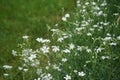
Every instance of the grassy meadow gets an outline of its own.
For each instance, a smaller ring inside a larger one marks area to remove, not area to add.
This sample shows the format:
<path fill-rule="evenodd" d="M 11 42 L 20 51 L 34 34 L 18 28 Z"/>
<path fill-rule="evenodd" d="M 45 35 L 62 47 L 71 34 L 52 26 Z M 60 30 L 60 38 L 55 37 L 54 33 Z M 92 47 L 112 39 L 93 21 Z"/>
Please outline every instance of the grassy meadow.
<path fill-rule="evenodd" d="M 120 5 L 118 0 L 83 0 L 45 0 L 22 0 L 16 1 L 18 0 L 1 0 L 0 3 L 0 37 L 1 35 L 0 42 L 0 80 L 120 80 Z"/>

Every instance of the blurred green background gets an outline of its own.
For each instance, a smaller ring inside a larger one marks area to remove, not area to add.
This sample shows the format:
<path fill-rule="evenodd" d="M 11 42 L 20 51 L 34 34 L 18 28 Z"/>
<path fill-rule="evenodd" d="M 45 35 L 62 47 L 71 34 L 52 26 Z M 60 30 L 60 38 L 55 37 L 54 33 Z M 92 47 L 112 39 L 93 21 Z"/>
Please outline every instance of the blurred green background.
<path fill-rule="evenodd" d="M 74 10 L 75 4 L 75 0 L 40 0 L 0 0 L 0 63 L 2 64 L 10 61 L 11 59 L 11 50 L 14 49 L 21 40 L 21 38 L 23 35 L 27 35 L 39 37 L 45 37 L 47 33 L 47 30 L 46 25 L 54 25 L 55 23 L 59 23 L 63 14 L 70 11 Z"/>

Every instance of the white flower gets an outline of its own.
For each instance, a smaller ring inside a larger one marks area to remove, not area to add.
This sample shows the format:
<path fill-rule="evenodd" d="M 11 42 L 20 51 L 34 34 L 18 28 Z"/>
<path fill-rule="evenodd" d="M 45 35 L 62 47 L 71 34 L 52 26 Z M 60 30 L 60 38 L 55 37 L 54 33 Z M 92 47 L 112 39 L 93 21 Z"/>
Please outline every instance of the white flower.
<path fill-rule="evenodd" d="M 89 5 L 89 2 L 86 2 L 85 5 Z"/>
<path fill-rule="evenodd" d="M 69 49 L 74 49 L 75 47 L 76 46 L 72 43 L 70 44 L 69 45 Z"/>
<path fill-rule="evenodd" d="M 42 48 L 39 49 L 44 53 L 48 53 L 49 51 L 49 46 L 48 48 L 45 44 Z"/>
<path fill-rule="evenodd" d="M 113 42 L 109 44 L 112 46 L 116 46 L 117 44 Z"/>
<path fill-rule="evenodd" d="M 64 40 L 65 39 L 69 37 L 66 35 L 63 36 Z"/>
<path fill-rule="evenodd" d="M 74 69 L 74 73 L 77 73 L 79 71 L 75 70 Z"/>
<path fill-rule="evenodd" d="M 51 41 L 49 39 L 38 38 L 35 40 L 42 43 L 49 42 Z"/>
<path fill-rule="evenodd" d="M 81 6 L 81 4 L 77 4 L 77 7 Z"/>
<path fill-rule="evenodd" d="M 80 31 L 86 28 L 82 27 L 79 27 L 81 28 L 76 28 L 76 31 Z"/>
<path fill-rule="evenodd" d="M 23 69 L 24 72 L 27 72 L 29 70 L 27 69 Z"/>
<path fill-rule="evenodd" d="M 12 49 L 12 54 L 13 56 L 17 56 L 17 51 L 13 50 Z"/>
<path fill-rule="evenodd" d="M 21 38 L 25 39 L 28 39 L 29 36 L 26 35 Z"/>
<path fill-rule="evenodd" d="M 60 51 L 59 46 L 52 46 L 52 50 L 55 52 L 56 52 Z"/>
<path fill-rule="evenodd" d="M 36 78 L 38 79 L 33 79 L 36 80 L 41 80 L 41 78 Z"/>
<path fill-rule="evenodd" d="M 90 28 L 90 31 L 94 31 L 94 28 Z"/>
<path fill-rule="evenodd" d="M 53 64 L 53 69 L 60 71 L 62 70 L 59 68 L 60 67 L 55 64 L 54 66 Z"/>
<path fill-rule="evenodd" d="M 70 17 L 70 14 L 66 13 L 68 14 L 65 14 L 65 17 L 68 18 Z"/>
<path fill-rule="evenodd" d="M 50 40 L 49 39 L 45 39 L 44 38 L 43 43 L 48 42 L 49 44 Z"/>
<path fill-rule="evenodd" d="M 77 75 L 81 76 L 85 76 L 86 74 L 82 71 L 77 73 L 79 74 Z"/>
<path fill-rule="evenodd" d="M 92 5 L 96 5 L 96 3 L 94 2 L 92 2 Z"/>
<path fill-rule="evenodd" d="M 71 76 L 67 75 L 63 78 L 66 80 L 71 80 Z"/>
<path fill-rule="evenodd" d="M 36 73 L 38 74 L 36 75 L 40 75 L 42 73 L 42 69 L 37 69 Z"/>
<path fill-rule="evenodd" d="M 105 0 L 104 1 L 101 5 L 102 6 L 106 6 L 107 4 Z"/>
<path fill-rule="evenodd" d="M 58 40 L 56 41 L 61 42 L 65 39 L 61 37 L 59 38 L 58 39 Z"/>
<path fill-rule="evenodd" d="M 22 52 L 22 56 L 27 56 L 29 54 L 33 53 L 32 49 L 23 49 Z"/>
<path fill-rule="evenodd" d="M 62 21 L 67 21 L 67 18 L 66 17 L 62 17 Z"/>
<path fill-rule="evenodd" d="M 110 59 L 110 57 L 108 56 L 103 56 L 101 57 L 104 61 L 104 59 Z"/>
<path fill-rule="evenodd" d="M 64 53 L 70 53 L 70 50 L 68 49 L 66 49 L 61 51 Z"/>
<path fill-rule="evenodd" d="M 92 36 L 92 34 L 91 33 L 87 33 L 87 36 Z"/>
<path fill-rule="evenodd" d="M 32 67 L 34 67 L 40 64 L 40 61 L 36 59 L 37 60 L 33 60 L 33 62 L 31 64 Z"/>
<path fill-rule="evenodd" d="M 31 54 L 30 57 L 27 58 L 31 61 L 36 58 L 36 54 Z"/>
<path fill-rule="evenodd" d="M 99 10 L 101 9 L 97 6 L 93 7 L 94 10 Z"/>
<path fill-rule="evenodd" d="M 89 49 L 85 50 L 89 53 L 92 52 L 91 49 Z"/>
<path fill-rule="evenodd" d="M 46 74 L 46 75 L 42 77 L 42 80 L 52 80 L 52 75 L 50 73 Z"/>
<path fill-rule="evenodd" d="M 101 52 L 104 48 L 97 48 L 96 51 L 97 53 Z"/>
<path fill-rule="evenodd" d="M 109 22 L 105 23 L 102 24 L 105 26 L 109 25 Z"/>
<path fill-rule="evenodd" d="M 67 18 L 71 17 L 69 16 L 71 15 L 67 13 L 67 15 L 66 13 L 64 17 L 62 17 L 62 21 L 67 21 Z"/>
<path fill-rule="evenodd" d="M 77 1 L 76 3 L 79 4 L 81 2 L 78 0 Z"/>
<path fill-rule="evenodd" d="M 22 70 L 23 68 L 22 67 L 18 67 L 18 70 Z"/>
<path fill-rule="evenodd" d="M 82 22 L 81 26 L 84 27 L 89 25 L 90 24 L 86 21 L 82 21 Z"/>
<path fill-rule="evenodd" d="M 7 73 L 2 74 L 6 77 L 10 75 Z"/>
<path fill-rule="evenodd" d="M 66 58 L 62 58 L 62 62 L 66 62 L 68 60 Z"/>
<path fill-rule="evenodd" d="M 117 39 L 120 40 L 120 36 L 118 36 Z"/>
<path fill-rule="evenodd" d="M 43 38 L 37 38 L 36 41 L 41 42 L 43 41 Z"/>
<path fill-rule="evenodd" d="M 47 71 L 49 68 L 49 66 L 44 67 L 46 68 Z"/>
<path fill-rule="evenodd" d="M 118 13 L 113 13 L 113 15 L 118 16 L 120 14 Z"/>
<path fill-rule="evenodd" d="M 3 68 L 8 69 L 12 69 L 12 66 L 6 65 L 4 65 Z"/>
<path fill-rule="evenodd" d="M 102 40 L 107 41 L 113 39 L 110 37 L 106 37 Z"/>
<path fill-rule="evenodd" d="M 103 11 L 99 11 L 97 15 L 98 16 L 103 15 Z"/>
<path fill-rule="evenodd" d="M 111 36 L 111 34 L 109 33 L 105 34 L 108 36 Z"/>
<path fill-rule="evenodd" d="M 76 4 L 77 2 L 77 7 L 81 6 L 80 1 L 78 0 L 77 0 Z"/>
<path fill-rule="evenodd" d="M 58 26 L 58 24 L 55 24 L 55 26 Z"/>
<path fill-rule="evenodd" d="M 97 28 L 99 26 L 97 25 L 93 25 L 94 28 Z"/>
<path fill-rule="evenodd" d="M 86 63 L 90 63 L 92 61 L 86 61 Z"/>
<path fill-rule="evenodd" d="M 82 51 L 82 47 L 81 46 L 77 46 L 77 50 L 80 51 Z"/>
<path fill-rule="evenodd" d="M 60 31 L 58 30 L 60 29 L 51 29 L 51 31 L 56 32 Z"/>
<path fill-rule="evenodd" d="M 100 22 L 100 24 L 104 24 L 104 22 Z"/>

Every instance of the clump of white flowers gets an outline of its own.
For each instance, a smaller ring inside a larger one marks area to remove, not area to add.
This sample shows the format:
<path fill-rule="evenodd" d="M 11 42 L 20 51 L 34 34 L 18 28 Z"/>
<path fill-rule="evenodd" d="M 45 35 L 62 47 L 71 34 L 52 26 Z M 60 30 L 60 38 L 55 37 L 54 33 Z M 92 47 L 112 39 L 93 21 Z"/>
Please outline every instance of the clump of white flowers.
<path fill-rule="evenodd" d="M 85 80 L 87 79 L 92 80 L 96 80 L 99 74 L 100 78 L 104 76 L 104 74 L 109 76 L 105 73 L 103 73 L 106 68 L 105 72 L 106 70 L 108 74 L 110 70 L 111 71 L 113 71 L 112 69 L 114 65 L 109 66 L 115 62 L 115 67 L 118 59 L 119 59 L 119 55 L 120 51 L 118 47 L 119 47 L 120 36 L 116 33 L 119 33 L 111 30 L 113 29 L 114 30 L 111 26 L 115 26 L 115 30 L 116 30 L 117 26 L 116 26 L 114 21 L 114 24 L 113 24 L 107 20 L 107 4 L 106 0 L 89 1 L 87 0 L 77 0 L 76 3 L 76 12 L 72 14 L 66 13 L 62 18 L 62 22 L 66 24 L 59 25 L 59 23 L 55 23 L 55 28 L 49 29 L 50 33 L 51 31 L 49 38 L 46 38 L 38 37 L 35 39 L 29 39 L 32 38 L 26 35 L 21 37 L 25 40 L 23 40 L 23 44 L 19 44 L 20 48 L 15 49 L 17 50 L 12 50 L 12 54 L 15 59 L 19 61 L 17 66 L 13 66 L 7 65 L 3 65 L 3 70 L 4 68 L 5 72 L 3 75 L 8 78 L 11 74 L 10 73 L 11 69 L 16 71 L 16 73 L 15 77 L 20 75 L 20 77 L 22 76 L 24 80 L 75 80 Z M 114 17 L 116 15 L 117 17 L 118 13 L 114 13 Z M 33 43 L 28 41 L 30 40 L 34 40 Z M 110 73 L 110 75 L 116 75 L 111 72 Z M 69 18 L 74 18 L 69 20 Z M 60 27 L 60 29 L 57 28 Z"/>
<path fill-rule="evenodd" d="M 44 45 L 39 49 L 44 53 L 48 53 L 50 48 L 45 45 Z"/>
<path fill-rule="evenodd" d="M 25 39 L 28 39 L 30 37 L 26 35 L 21 38 Z"/>
<path fill-rule="evenodd" d="M 37 38 L 36 41 L 43 43 L 49 43 L 51 41 L 49 39 Z"/>
<path fill-rule="evenodd" d="M 6 69 L 12 69 L 12 66 L 8 65 L 4 65 L 3 68 Z"/>
<path fill-rule="evenodd" d="M 85 76 L 86 74 L 82 71 L 77 73 L 79 74 L 77 75 L 81 76 Z"/>
<path fill-rule="evenodd" d="M 70 16 L 70 14 L 66 13 L 68 14 L 64 14 L 66 15 L 62 17 L 62 21 L 67 21 L 67 18 L 71 17 Z"/>

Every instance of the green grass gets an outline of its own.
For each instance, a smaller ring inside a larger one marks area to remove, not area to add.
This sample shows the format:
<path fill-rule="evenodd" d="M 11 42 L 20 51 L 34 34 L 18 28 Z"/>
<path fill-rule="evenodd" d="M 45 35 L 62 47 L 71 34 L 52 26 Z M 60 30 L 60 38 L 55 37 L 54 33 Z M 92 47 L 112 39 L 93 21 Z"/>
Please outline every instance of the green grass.
<path fill-rule="evenodd" d="M 10 54 L 12 49 L 14 49 L 17 43 L 21 41 L 21 36 L 25 35 L 29 35 L 40 36 L 45 37 L 47 35 L 47 31 L 46 24 L 53 25 L 59 22 L 61 18 L 62 15 L 68 11 L 70 11 L 74 10 L 75 3 L 74 0 L 65 1 L 63 0 L 18 0 L 0 0 L 0 56 L 0 63 L 5 63 L 5 62 L 10 60 L 11 58 Z"/>

